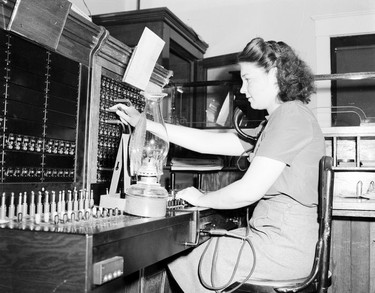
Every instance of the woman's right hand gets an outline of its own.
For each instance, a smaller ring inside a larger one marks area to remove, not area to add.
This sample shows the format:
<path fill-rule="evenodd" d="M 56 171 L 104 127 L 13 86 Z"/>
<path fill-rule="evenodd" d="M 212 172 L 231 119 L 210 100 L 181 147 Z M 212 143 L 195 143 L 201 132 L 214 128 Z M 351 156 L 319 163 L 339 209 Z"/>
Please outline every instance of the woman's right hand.
<path fill-rule="evenodd" d="M 194 206 L 200 206 L 199 201 L 204 195 L 201 191 L 194 187 L 189 187 L 177 192 L 176 196 L 177 197 L 175 198 L 182 199 L 190 204 Z"/>
<path fill-rule="evenodd" d="M 138 122 L 140 118 L 140 114 L 137 109 L 135 109 L 133 105 L 128 106 L 124 104 L 116 104 L 108 109 L 109 111 L 114 112 L 118 115 L 120 119 L 124 124 L 129 125 L 135 127 L 135 126 Z"/>

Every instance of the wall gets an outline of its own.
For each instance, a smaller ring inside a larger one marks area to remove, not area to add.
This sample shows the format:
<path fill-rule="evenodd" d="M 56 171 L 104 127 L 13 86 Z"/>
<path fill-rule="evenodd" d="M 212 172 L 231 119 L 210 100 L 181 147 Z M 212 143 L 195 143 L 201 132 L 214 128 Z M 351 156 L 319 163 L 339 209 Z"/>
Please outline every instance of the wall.
<path fill-rule="evenodd" d="M 307 62 L 315 69 L 316 59 L 314 22 L 312 18 L 318 15 L 339 14 L 360 11 L 375 10 L 375 0 L 314 0 L 218 0 L 184 0 L 140 0 L 140 9 L 159 7 L 167 7 L 183 21 L 194 29 L 210 46 L 207 51 L 205 57 L 215 56 L 240 51 L 249 40 L 257 35 L 267 39 L 282 40 L 292 45 Z M 92 14 L 98 14 L 137 9 L 137 1 L 101 0 L 85 0 Z M 87 13 L 87 9 L 83 4 L 83 0 L 70 0 L 83 11 Z"/>
<path fill-rule="evenodd" d="M 315 73 L 320 74 L 330 73 L 329 66 L 318 66 L 317 47 L 315 27 L 315 20 L 324 17 L 330 18 L 334 15 L 353 14 L 357 15 L 362 13 L 375 12 L 375 1 L 371 0 L 258 0 L 184 0 L 138 0 L 140 4 L 140 9 L 160 7 L 167 7 L 183 21 L 195 30 L 209 46 L 205 57 L 211 57 L 240 51 L 253 37 L 260 36 L 268 40 L 283 40 L 296 49 L 299 54 L 312 68 Z M 92 14 L 98 14 L 137 9 L 138 1 L 134 0 L 121 1 L 116 0 L 70 0 L 83 11 L 88 12 L 82 1 L 86 1 Z M 310 104 L 312 108 L 316 108 L 318 104 L 315 97 Z"/>

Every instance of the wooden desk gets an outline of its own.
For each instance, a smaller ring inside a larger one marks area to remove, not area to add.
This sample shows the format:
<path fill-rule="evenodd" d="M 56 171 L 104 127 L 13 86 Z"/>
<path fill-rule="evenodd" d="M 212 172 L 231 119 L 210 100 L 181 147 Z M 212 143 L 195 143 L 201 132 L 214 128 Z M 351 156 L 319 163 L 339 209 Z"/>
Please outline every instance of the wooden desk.
<path fill-rule="evenodd" d="M 197 234 L 197 220 L 200 228 L 204 228 L 207 223 L 226 229 L 231 229 L 239 227 L 234 218 L 228 218 L 225 212 L 216 211 L 208 209 L 199 209 L 199 214 L 195 213 L 196 207 L 168 212 L 167 217 L 157 218 L 144 218 L 127 215 L 95 219 L 73 223 L 58 224 L 48 223 L 35 224 L 31 221 L 0 223 L 0 292 L 5 293 L 22 292 L 29 293 L 52 292 L 70 292 L 74 293 L 89 292 L 101 293 L 108 292 L 115 293 L 126 292 L 132 286 L 139 288 L 141 282 L 145 292 L 155 292 L 150 287 L 155 285 L 155 281 L 150 277 L 156 275 L 154 271 L 148 275 L 143 270 L 179 253 L 191 248 L 187 243 L 195 242 Z M 124 260 L 123 269 L 123 276 L 100 285 L 96 285 L 94 281 L 94 267 L 97 262 L 121 256 Z M 204 237 L 199 241 L 205 241 Z"/>
<path fill-rule="evenodd" d="M 352 198 L 350 199 L 334 198 L 333 207 L 332 238 L 331 265 L 331 270 L 333 274 L 332 285 L 329 291 L 336 293 L 344 293 L 348 292 L 363 293 L 375 293 L 375 200 L 359 199 Z"/>

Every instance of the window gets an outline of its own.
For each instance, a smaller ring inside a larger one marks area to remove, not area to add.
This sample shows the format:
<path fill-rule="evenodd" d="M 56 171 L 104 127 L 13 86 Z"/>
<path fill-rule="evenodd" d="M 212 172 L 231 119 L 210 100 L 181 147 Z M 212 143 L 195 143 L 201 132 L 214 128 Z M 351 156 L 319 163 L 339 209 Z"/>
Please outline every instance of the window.
<path fill-rule="evenodd" d="M 358 126 L 364 123 L 375 122 L 375 79 L 365 79 L 363 80 L 344 80 L 332 81 L 331 90 L 332 88 L 332 126 Z M 338 37 L 331 37 L 331 69 L 332 73 L 369 72 L 375 71 L 375 34 Z"/>

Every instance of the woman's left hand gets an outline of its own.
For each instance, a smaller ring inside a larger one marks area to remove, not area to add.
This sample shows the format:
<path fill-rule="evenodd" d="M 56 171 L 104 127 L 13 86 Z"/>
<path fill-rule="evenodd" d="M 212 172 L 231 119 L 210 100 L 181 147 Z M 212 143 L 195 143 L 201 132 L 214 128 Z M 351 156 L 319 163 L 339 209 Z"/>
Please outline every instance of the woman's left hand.
<path fill-rule="evenodd" d="M 203 193 L 194 187 L 189 187 L 187 188 L 182 190 L 178 192 L 177 191 L 176 198 L 182 199 L 192 205 L 196 206 L 200 206 L 199 202 L 200 200 L 204 195 Z"/>

